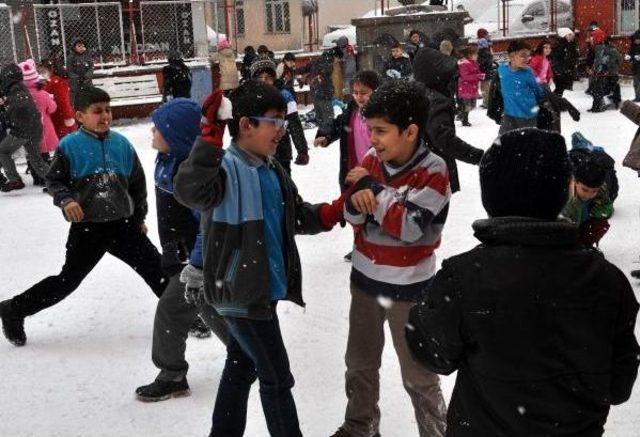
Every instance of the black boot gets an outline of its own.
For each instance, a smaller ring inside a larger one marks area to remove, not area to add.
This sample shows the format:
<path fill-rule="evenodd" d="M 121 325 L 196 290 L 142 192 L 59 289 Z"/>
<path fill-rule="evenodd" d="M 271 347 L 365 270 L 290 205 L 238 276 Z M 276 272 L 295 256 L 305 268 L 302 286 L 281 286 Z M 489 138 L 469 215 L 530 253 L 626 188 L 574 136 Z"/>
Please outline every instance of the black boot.
<path fill-rule="evenodd" d="M 211 331 L 201 318 L 198 316 L 194 321 L 189 330 L 189 335 L 198 338 L 207 338 L 211 336 Z"/>
<path fill-rule="evenodd" d="M 0 187 L 0 191 L 5 192 L 9 192 L 15 190 L 19 190 L 25 188 L 25 186 L 22 180 L 18 178 L 18 180 L 6 182 Z"/>
<path fill-rule="evenodd" d="M 631 276 L 636 279 L 640 279 L 640 270 L 635 270 L 631 271 Z"/>
<path fill-rule="evenodd" d="M 472 125 L 469 123 L 469 113 L 465 111 L 461 113 L 462 126 L 469 127 Z"/>
<path fill-rule="evenodd" d="M 24 346 L 26 342 L 26 335 L 24 329 L 24 318 L 15 314 L 12 308 L 12 301 L 11 299 L 0 302 L 0 317 L 2 321 L 2 329 L 7 340 L 16 346 Z"/>
<path fill-rule="evenodd" d="M 156 402 L 171 399 L 169 398 L 185 397 L 190 396 L 190 389 L 186 377 L 185 377 L 180 381 L 168 381 L 156 380 L 152 383 L 148 385 L 139 387 L 136 390 L 137 399 L 143 402 Z"/>

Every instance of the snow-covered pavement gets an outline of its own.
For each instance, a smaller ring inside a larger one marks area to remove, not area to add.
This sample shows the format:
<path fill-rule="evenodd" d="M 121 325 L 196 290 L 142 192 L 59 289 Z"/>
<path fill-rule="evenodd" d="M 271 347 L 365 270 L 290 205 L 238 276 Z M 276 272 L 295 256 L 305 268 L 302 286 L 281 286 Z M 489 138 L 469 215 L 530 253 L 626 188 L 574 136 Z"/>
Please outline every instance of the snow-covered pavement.
<path fill-rule="evenodd" d="M 151 361 L 151 337 L 156 298 L 141 279 L 121 262 L 107 255 L 74 294 L 58 305 L 26 320 L 27 346 L 18 349 L 0 338 L 0 436 L 24 437 L 121 436 L 163 437 L 208 435 L 216 389 L 224 363 L 225 350 L 217 340 L 189 340 L 187 354 L 191 367 L 188 377 L 193 396 L 154 404 L 144 404 L 134 400 L 134 388 L 152 381 L 157 371 Z M 347 227 L 322 235 L 297 238 L 303 265 L 304 291 L 307 309 L 284 303 L 278 309 L 296 383 L 294 391 L 304 436 L 327 437 L 342 423 L 345 405 L 343 356 L 346 344 L 349 296 L 348 285 L 350 266 L 342 258 L 350 249 L 352 233 Z M 68 226 L 49 198 L 31 185 L 26 190 L 0 195 L 0 243 L 0 300 L 11 297 L 46 276 L 57 273 L 62 264 Z M 608 258 L 626 272 L 639 267 L 640 244 L 639 182 L 636 172 L 618 167 L 621 188 L 611 229 L 600 246 Z M 579 84 L 567 96 L 584 114 L 579 124 L 562 115 L 565 138 L 578 129 L 595 143 L 603 146 L 620 163 L 637 128 L 615 110 L 600 114 L 586 113 L 591 102 Z M 472 234 L 471 222 L 485 216 L 480 200 L 477 167 L 460 164 L 462 191 L 454 196 L 439 255 L 440 260 L 469 249 L 477 243 Z M 386 437 L 418 436 L 410 402 L 401 384 L 399 369 L 393 348 L 385 348 L 381 374 L 381 434 Z M 293 175 L 305 200 L 316 202 L 330 200 L 338 195 L 338 143 L 327 149 L 313 149 L 308 167 L 293 166 Z M 158 243 L 152 175 L 155 155 L 150 146 L 150 122 L 146 121 L 116 129 L 132 140 L 147 172 L 150 210 L 147 222 L 153 242 Z M 640 389 L 638 385 L 629 403 L 612 409 L 606 435 L 617 437 L 640 436 Z M 471 113 L 472 128 L 458 128 L 459 135 L 477 147 L 488 148 L 499 128 L 481 109 Z M 254 437 L 268 436 L 256 386 L 251 395 L 246 436 Z M 455 376 L 441 380 L 447 397 L 451 394 Z M 630 86 L 623 86 L 623 95 L 629 99 L 633 92 Z M 306 131 L 311 142 L 315 131 Z M 640 289 L 640 283 L 633 281 L 635 290 Z"/>

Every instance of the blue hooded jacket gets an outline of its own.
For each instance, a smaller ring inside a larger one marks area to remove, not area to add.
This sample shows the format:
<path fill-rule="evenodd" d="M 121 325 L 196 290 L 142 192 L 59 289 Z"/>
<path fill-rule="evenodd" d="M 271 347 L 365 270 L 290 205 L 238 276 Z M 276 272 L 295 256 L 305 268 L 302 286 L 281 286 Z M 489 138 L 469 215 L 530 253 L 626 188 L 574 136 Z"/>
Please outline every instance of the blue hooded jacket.
<path fill-rule="evenodd" d="M 171 151 L 167 154 L 159 153 L 156 159 L 155 178 L 155 184 L 159 189 L 168 193 L 173 193 L 173 179 L 180 164 L 189 154 L 196 138 L 200 133 L 199 126 L 201 118 L 201 110 L 198 104 L 186 98 L 178 98 L 165 103 L 153 112 L 151 117 L 154 124 L 170 147 Z"/>

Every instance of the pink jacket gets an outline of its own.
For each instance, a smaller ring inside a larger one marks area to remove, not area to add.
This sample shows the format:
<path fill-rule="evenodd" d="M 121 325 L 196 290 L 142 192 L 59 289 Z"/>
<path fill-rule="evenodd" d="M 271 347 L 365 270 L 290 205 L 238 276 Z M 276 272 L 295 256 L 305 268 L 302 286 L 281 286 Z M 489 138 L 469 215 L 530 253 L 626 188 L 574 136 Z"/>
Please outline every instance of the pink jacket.
<path fill-rule="evenodd" d="M 458 62 L 459 73 L 458 88 L 457 92 L 460 99 L 475 99 L 479 96 L 478 87 L 480 82 L 485 79 L 485 74 L 481 72 L 478 62 L 465 58 L 464 58 Z"/>
<path fill-rule="evenodd" d="M 55 151 L 59 141 L 50 115 L 56 111 L 57 107 L 53 96 L 44 90 L 38 88 L 37 81 L 27 81 L 25 84 L 41 115 L 41 119 L 43 127 L 43 137 L 41 143 L 40 149 L 42 153 L 47 153 Z"/>
<path fill-rule="evenodd" d="M 540 84 L 550 84 L 553 79 L 553 73 L 551 61 L 543 55 L 534 55 L 531 59 L 529 64 L 533 71 L 536 78 L 536 81 Z"/>

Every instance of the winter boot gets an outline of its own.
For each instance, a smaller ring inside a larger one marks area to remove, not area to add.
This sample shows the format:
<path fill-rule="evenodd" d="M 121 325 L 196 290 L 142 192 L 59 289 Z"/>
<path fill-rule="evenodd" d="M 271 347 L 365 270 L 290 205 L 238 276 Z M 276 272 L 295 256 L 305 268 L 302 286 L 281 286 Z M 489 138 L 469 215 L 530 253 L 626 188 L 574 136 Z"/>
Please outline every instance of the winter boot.
<path fill-rule="evenodd" d="M 170 381 L 156 380 L 152 383 L 148 385 L 139 387 L 136 390 L 137 399 L 143 402 L 155 402 L 167 400 L 171 398 L 185 397 L 190 396 L 190 389 L 186 377 L 184 377 L 179 381 Z"/>
<path fill-rule="evenodd" d="M 203 339 L 203 338 L 207 338 L 211 336 L 211 331 L 201 318 L 198 316 L 194 321 L 189 330 L 189 334 L 190 336 Z"/>
<path fill-rule="evenodd" d="M 0 187 L 0 191 L 5 192 L 9 192 L 15 190 L 19 190 L 25 188 L 25 185 L 21 179 L 18 179 L 18 180 L 6 182 Z"/>
<path fill-rule="evenodd" d="M 11 299 L 0 302 L 0 318 L 2 321 L 2 329 L 7 340 L 16 346 L 24 346 L 26 342 L 26 335 L 24 329 L 24 318 L 15 314 L 12 308 L 12 300 Z"/>
<path fill-rule="evenodd" d="M 463 111 L 462 113 L 461 111 L 461 116 L 462 126 L 469 127 L 472 125 L 469 122 L 469 113 L 465 111 Z"/>
<path fill-rule="evenodd" d="M 43 178 L 37 173 L 29 161 L 27 161 L 27 173 L 31 175 L 33 180 L 33 185 L 36 186 L 44 186 L 45 182 Z"/>
<path fill-rule="evenodd" d="M 341 427 L 332 435 L 329 437 L 355 437 L 355 436 L 347 431 L 343 428 Z M 371 437 L 380 437 L 380 433 L 376 433 L 376 434 Z"/>

